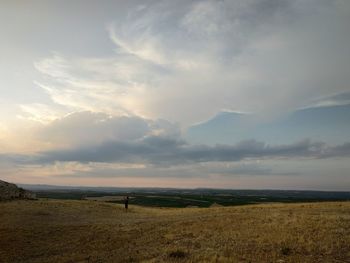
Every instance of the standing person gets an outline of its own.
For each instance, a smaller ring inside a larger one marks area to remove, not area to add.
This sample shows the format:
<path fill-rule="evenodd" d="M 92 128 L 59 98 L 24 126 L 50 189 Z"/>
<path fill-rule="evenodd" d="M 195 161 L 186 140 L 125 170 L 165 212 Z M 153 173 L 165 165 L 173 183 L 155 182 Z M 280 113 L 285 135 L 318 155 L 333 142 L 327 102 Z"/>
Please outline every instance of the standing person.
<path fill-rule="evenodd" d="M 129 196 L 126 196 L 125 200 L 124 198 L 125 204 L 125 209 L 127 212 L 128 208 Z"/>

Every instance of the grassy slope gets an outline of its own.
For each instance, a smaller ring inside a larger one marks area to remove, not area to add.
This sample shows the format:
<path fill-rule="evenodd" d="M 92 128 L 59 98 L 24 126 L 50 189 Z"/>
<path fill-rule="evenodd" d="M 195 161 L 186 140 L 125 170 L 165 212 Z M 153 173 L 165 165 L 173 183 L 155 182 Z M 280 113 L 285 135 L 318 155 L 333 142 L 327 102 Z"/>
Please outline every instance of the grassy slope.
<path fill-rule="evenodd" d="M 90 201 L 70 201 L 40 200 L 38 201 L 19 201 L 0 203 L 0 262 L 130 262 L 134 261 L 161 262 L 196 262 L 200 261 L 221 262 L 350 262 L 350 202 L 315 203 L 305 204 L 274 204 L 233 207 L 170 209 L 132 207 L 127 214 L 120 205 Z"/>

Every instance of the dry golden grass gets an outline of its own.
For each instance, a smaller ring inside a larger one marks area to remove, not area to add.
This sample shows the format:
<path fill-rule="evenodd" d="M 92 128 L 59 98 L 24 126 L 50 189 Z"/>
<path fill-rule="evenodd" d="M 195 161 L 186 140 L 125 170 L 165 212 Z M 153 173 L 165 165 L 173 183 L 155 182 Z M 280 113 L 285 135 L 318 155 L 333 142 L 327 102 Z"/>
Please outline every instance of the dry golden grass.
<path fill-rule="evenodd" d="M 170 209 L 159 209 L 132 207 L 127 214 L 120 205 L 90 201 L 72 201 L 41 200 L 37 201 L 19 201 L 0 203 L 0 262 L 144 262 L 350 262 L 350 202 L 311 203 L 307 204 L 273 204 L 233 207 Z"/>

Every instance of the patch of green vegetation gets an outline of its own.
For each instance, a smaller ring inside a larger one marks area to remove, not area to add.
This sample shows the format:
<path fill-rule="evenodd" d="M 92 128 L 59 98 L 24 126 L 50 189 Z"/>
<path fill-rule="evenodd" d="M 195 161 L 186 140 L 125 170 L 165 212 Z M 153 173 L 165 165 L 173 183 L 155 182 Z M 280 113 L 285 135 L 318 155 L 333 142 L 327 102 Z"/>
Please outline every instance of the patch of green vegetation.
<path fill-rule="evenodd" d="M 81 200 L 87 197 L 120 196 L 122 200 L 103 200 L 107 202 L 118 203 L 123 204 L 123 199 L 127 194 L 131 197 L 129 201 L 130 205 L 135 205 L 153 207 L 172 207 L 176 208 L 193 207 L 208 207 L 214 204 L 217 204 L 223 206 L 232 206 L 252 204 L 280 202 L 281 203 L 289 203 L 323 201 L 339 201 L 330 195 L 328 198 L 320 197 L 314 193 L 304 192 L 293 193 L 286 191 L 253 191 L 246 190 L 229 192 L 225 190 L 207 191 L 201 192 L 197 190 L 189 191 L 169 191 L 149 192 L 145 191 L 125 192 L 112 192 L 85 190 L 78 190 L 58 190 L 36 191 L 36 195 L 40 198 L 61 199 Z"/>

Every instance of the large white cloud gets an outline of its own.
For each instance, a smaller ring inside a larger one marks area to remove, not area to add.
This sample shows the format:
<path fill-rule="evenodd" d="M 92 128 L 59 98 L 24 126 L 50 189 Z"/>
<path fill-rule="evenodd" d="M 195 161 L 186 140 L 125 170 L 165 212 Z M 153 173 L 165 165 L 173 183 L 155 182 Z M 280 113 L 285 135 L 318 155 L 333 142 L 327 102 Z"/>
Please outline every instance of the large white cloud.
<path fill-rule="evenodd" d="M 67 106 L 72 110 L 104 111 L 113 114 L 135 114 L 152 118 L 165 118 L 185 125 L 208 118 L 223 108 L 227 109 L 258 112 L 267 116 L 290 111 L 307 105 L 317 98 L 348 91 L 350 58 L 349 5 L 346 1 L 205 1 L 186 2 L 177 5 L 171 1 L 163 1 L 147 6 L 139 6 L 130 10 L 125 17 L 118 19 L 107 28 L 111 39 L 115 44 L 115 56 L 107 58 L 71 58 L 58 54 L 36 62 L 36 68 L 46 76 L 39 83 L 56 103 Z"/>
<path fill-rule="evenodd" d="M 11 101 L 12 109 L 1 100 L 0 138 L 2 170 L 8 176 L 17 176 L 22 181 L 32 177 L 40 183 L 63 175 L 62 183 L 67 177 L 125 177 L 127 183 L 130 177 L 135 177 L 142 186 L 144 174 L 154 179 L 170 176 L 181 185 L 179 178 L 191 177 L 192 186 L 204 184 L 192 179 L 206 177 L 206 186 L 219 181 L 223 187 L 231 181 L 224 176 L 231 175 L 289 176 L 289 185 L 293 185 L 294 173 L 303 174 L 313 183 L 323 173 L 324 185 L 333 183 L 329 174 L 341 174 L 337 185 L 343 188 L 349 185 L 347 178 L 347 158 L 349 154 L 349 144 L 335 146 L 307 141 L 282 146 L 253 142 L 234 145 L 191 145 L 182 140 L 177 122 L 183 128 L 196 122 L 206 120 L 222 109 L 254 112 L 263 117 L 270 117 L 303 107 L 333 105 L 348 103 L 350 56 L 350 1 L 300 0 L 170 1 L 146 1 L 115 2 L 105 5 L 90 3 L 88 8 L 94 12 L 75 13 L 83 2 L 72 8 L 65 6 L 45 23 L 45 28 L 35 26 L 23 33 L 23 22 L 16 24 L 22 31 L 15 31 L 21 41 L 13 41 L 33 49 L 35 74 L 15 76 L 29 85 L 9 92 L 11 85 L 1 85 L 9 93 L 20 93 Z M 270 162 L 270 166 L 241 166 L 242 162 L 258 162 L 263 159 Z M 270 185 L 254 178 L 247 186 Z M 9 57 L 23 60 L 22 53 L 12 52 Z M 296 169 L 306 158 L 309 162 L 305 169 Z M 6 61 L 5 68 L 20 63 Z M 28 79 L 35 79 L 35 88 L 30 85 Z M 47 56 L 48 49 L 57 51 Z M 105 39 L 99 40 L 104 29 Z M 284 168 L 275 170 L 276 163 Z M 35 19 L 41 17 L 33 12 Z M 99 15 L 90 19 L 92 13 Z M 63 10 L 70 14 L 61 15 Z"/>
<path fill-rule="evenodd" d="M 83 112 L 76 112 L 57 119 L 51 123 L 41 126 L 41 128 L 36 130 L 36 138 L 41 141 L 46 142 L 51 144 L 52 148 L 62 148 L 82 146 L 94 147 L 105 142 L 117 141 L 130 142 L 141 140 L 149 136 L 158 136 L 170 138 L 177 138 L 180 134 L 180 130 L 178 126 L 165 120 L 159 119 L 154 120 L 146 119 L 135 116 L 114 116 L 103 113 L 85 111 Z"/>

